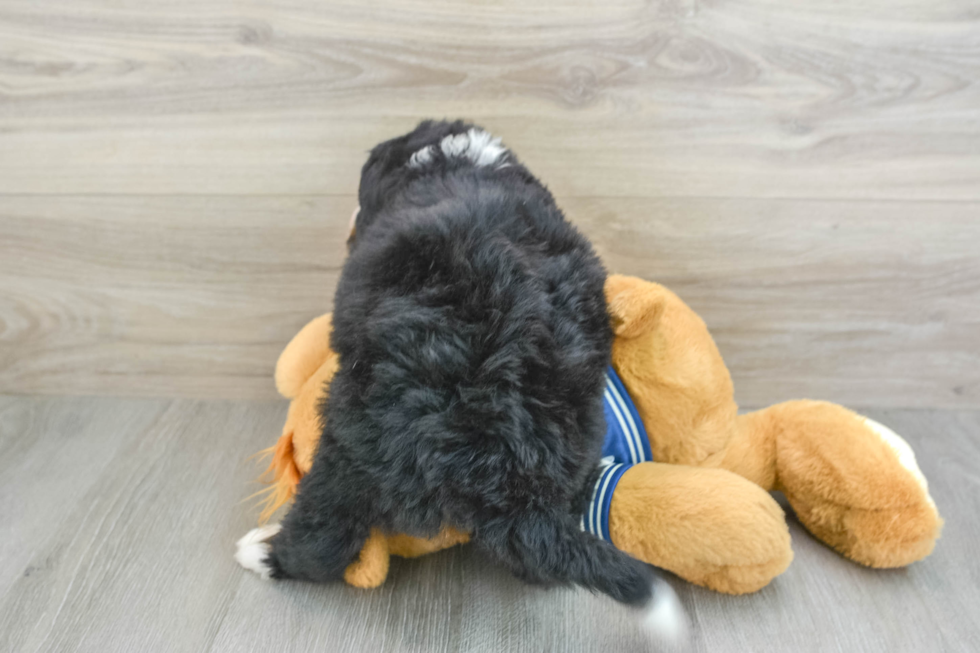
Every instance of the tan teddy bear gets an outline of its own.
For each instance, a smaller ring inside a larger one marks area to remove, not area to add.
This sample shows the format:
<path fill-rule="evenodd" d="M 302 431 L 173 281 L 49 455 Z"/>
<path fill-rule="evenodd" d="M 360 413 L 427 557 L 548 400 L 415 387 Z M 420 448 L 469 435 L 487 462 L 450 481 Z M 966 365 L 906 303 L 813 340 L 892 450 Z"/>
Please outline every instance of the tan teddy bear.
<path fill-rule="evenodd" d="M 735 595 L 758 590 L 787 568 L 793 556 L 783 512 L 768 491 L 782 490 L 802 523 L 812 534 L 848 558 L 870 567 L 898 567 L 922 559 L 932 551 L 943 524 L 909 445 L 886 427 L 835 404 L 807 400 L 787 402 L 739 416 L 730 375 L 703 321 L 673 293 L 658 284 L 616 274 L 607 280 L 606 293 L 615 336 L 611 364 L 641 422 L 636 429 L 654 460 L 618 465 L 617 483 L 595 488 L 593 505 L 603 495 L 603 520 L 582 519 L 624 552 L 700 585 Z M 320 434 L 318 405 L 327 399 L 328 383 L 337 369 L 337 357 L 329 348 L 330 314 L 307 323 L 281 354 L 276 370 L 276 388 L 292 401 L 282 436 L 272 451 L 272 485 L 262 516 L 263 521 L 292 497 L 303 474 L 309 470 Z M 387 574 L 390 555 L 413 557 L 468 541 L 467 535 L 446 527 L 436 538 L 423 539 L 374 531 L 344 578 L 357 587 L 380 586 Z"/>

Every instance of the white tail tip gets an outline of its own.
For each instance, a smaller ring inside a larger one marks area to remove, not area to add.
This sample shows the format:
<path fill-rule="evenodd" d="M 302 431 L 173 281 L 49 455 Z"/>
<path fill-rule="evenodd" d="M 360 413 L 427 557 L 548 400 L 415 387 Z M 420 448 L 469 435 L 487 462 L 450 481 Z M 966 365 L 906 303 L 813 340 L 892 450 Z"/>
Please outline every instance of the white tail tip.
<path fill-rule="evenodd" d="M 243 567 L 258 574 L 262 578 L 268 581 L 271 577 L 272 569 L 267 563 L 268 555 L 272 547 L 266 542 L 279 532 L 281 528 L 281 524 L 274 524 L 252 529 L 236 543 L 235 559 Z"/>
<path fill-rule="evenodd" d="M 675 646 L 685 644 L 689 637 L 689 622 L 685 611 L 678 597 L 671 586 L 665 581 L 661 579 L 656 579 L 653 586 L 652 598 L 645 610 L 642 619 L 642 626 L 645 632 L 652 637 Z"/>

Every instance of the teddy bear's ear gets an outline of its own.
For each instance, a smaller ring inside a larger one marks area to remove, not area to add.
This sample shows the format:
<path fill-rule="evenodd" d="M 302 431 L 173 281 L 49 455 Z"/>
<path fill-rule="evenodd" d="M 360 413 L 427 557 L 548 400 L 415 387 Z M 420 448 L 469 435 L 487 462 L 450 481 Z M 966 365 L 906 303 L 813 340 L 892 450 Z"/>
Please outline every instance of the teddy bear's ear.
<path fill-rule="evenodd" d="M 614 333 L 617 337 L 633 338 L 653 330 L 656 326 L 663 312 L 666 298 L 665 289 L 660 285 L 634 277 L 619 275 L 609 275 L 605 285 L 605 293 Z"/>
<path fill-rule="evenodd" d="M 331 314 L 327 313 L 312 320 L 295 335 L 280 355 L 275 368 L 275 384 L 280 394 L 289 399 L 296 397 L 306 382 L 323 364 L 331 356 L 335 355 L 329 347 L 330 335 L 332 327 Z"/>

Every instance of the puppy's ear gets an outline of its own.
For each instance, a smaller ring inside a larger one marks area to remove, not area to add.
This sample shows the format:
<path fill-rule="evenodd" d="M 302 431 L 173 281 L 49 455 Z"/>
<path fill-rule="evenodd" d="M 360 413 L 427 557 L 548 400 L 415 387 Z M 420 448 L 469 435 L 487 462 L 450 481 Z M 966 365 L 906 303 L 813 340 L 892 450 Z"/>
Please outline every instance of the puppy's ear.
<path fill-rule="evenodd" d="M 666 290 L 660 285 L 634 277 L 619 275 L 609 275 L 605 285 L 605 291 L 611 322 L 615 336 L 625 338 L 633 338 L 655 329 L 663 313 L 667 297 Z"/>

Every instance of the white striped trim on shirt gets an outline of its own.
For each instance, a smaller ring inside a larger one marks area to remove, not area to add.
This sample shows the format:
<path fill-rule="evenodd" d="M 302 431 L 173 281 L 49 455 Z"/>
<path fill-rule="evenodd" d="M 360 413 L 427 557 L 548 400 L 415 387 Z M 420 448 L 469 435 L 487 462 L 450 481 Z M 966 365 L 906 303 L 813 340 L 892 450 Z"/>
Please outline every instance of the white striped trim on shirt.
<path fill-rule="evenodd" d="M 595 534 L 599 534 L 601 530 L 599 520 L 601 516 L 601 510 L 597 510 L 597 499 L 600 495 L 600 485 L 604 496 L 609 480 L 613 476 L 607 473 L 611 468 L 621 466 L 621 464 L 615 464 L 613 456 L 607 456 L 602 459 L 600 463 L 601 470 L 599 476 L 594 485 L 587 512 L 583 514 L 580 526 L 581 530 L 587 531 Z"/>
<path fill-rule="evenodd" d="M 580 528 L 612 543 L 611 535 L 608 525 L 608 515 L 613 494 L 619 478 L 632 466 L 626 463 L 614 463 L 610 456 L 602 460 L 603 468 L 594 485 L 593 491 L 588 510 L 582 517 Z"/>
<path fill-rule="evenodd" d="M 630 452 L 631 460 L 633 464 L 647 461 L 639 432 L 631 414 L 621 394 L 607 374 L 605 395 L 625 435 Z"/>

